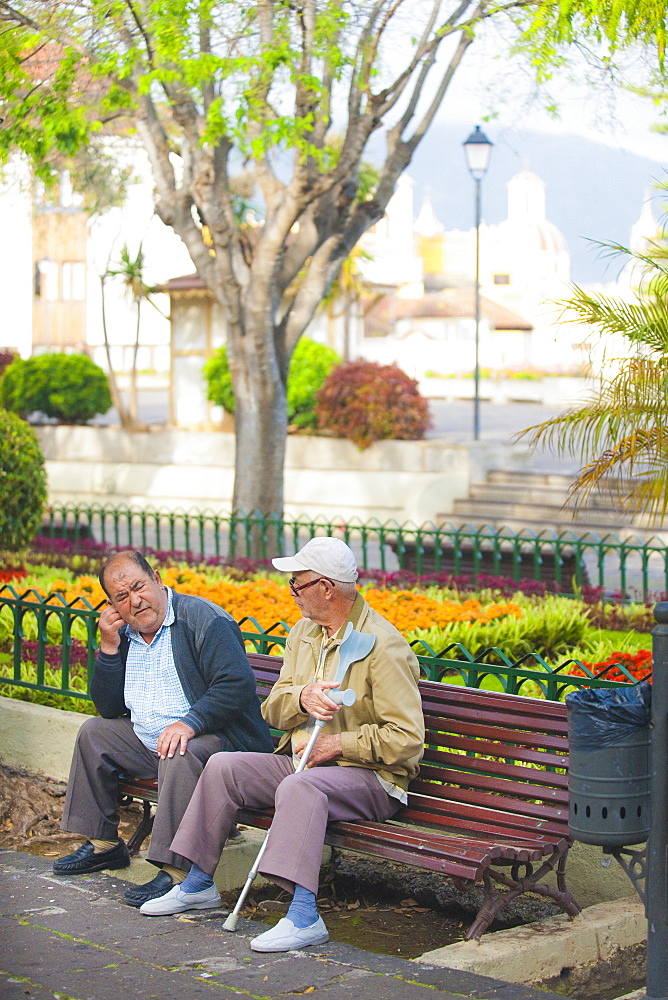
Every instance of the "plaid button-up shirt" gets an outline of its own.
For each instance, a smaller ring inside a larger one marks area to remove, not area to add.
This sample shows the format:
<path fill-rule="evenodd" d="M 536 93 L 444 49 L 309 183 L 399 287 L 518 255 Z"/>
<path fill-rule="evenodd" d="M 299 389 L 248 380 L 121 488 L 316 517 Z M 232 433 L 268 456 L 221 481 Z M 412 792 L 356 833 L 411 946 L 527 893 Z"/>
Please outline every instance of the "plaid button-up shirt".
<path fill-rule="evenodd" d="M 167 587 L 168 605 L 164 622 L 149 645 L 137 630 L 128 627 L 126 634 L 129 640 L 124 692 L 125 704 L 129 708 L 135 734 L 149 750 L 157 752 L 157 738 L 166 727 L 184 717 L 190 708 L 177 673 L 173 655 L 169 626 L 175 621 L 171 589 Z"/>

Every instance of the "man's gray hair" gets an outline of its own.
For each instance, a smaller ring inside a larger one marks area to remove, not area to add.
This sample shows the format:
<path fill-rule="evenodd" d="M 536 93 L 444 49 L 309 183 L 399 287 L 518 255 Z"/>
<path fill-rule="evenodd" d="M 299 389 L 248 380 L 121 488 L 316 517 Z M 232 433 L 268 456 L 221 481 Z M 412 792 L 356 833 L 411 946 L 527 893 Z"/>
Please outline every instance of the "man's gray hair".
<path fill-rule="evenodd" d="M 357 592 L 356 584 L 352 582 L 335 581 L 337 590 L 344 599 L 354 600 Z"/>

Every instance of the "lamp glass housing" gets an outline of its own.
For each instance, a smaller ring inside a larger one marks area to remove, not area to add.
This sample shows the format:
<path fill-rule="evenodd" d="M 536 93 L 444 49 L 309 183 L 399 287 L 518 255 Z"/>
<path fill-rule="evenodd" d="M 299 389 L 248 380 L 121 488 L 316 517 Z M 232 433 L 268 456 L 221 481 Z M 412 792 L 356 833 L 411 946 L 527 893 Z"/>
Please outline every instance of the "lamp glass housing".
<path fill-rule="evenodd" d="M 476 126 L 474 130 L 468 138 L 463 144 L 468 169 L 473 177 L 477 180 L 482 179 L 488 168 L 493 144 L 482 131 L 480 126 Z"/>

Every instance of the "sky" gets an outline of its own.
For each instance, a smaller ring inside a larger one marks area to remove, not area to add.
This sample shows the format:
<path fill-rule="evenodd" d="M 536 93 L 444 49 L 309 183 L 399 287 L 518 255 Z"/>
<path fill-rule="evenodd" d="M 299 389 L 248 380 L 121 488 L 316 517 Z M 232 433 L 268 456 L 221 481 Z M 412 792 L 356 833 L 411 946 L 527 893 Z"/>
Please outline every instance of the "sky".
<path fill-rule="evenodd" d="M 651 129 L 661 120 L 660 109 L 649 98 L 640 96 L 623 87 L 612 84 L 605 73 L 579 59 L 554 75 L 542 95 L 537 94 L 532 74 L 519 56 L 507 58 L 507 45 L 497 32 L 491 30 L 486 37 L 478 37 L 468 51 L 438 112 L 437 121 L 450 124 L 489 124 L 489 130 L 520 132 L 524 129 L 544 132 L 550 135 L 575 134 L 664 163 L 668 163 L 668 135 L 661 135 Z M 620 78 L 630 84 L 645 83 L 652 66 L 641 53 L 632 53 L 622 59 Z M 545 108 L 553 100 L 559 117 L 552 116 Z"/>
<path fill-rule="evenodd" d="M 596 242 L 619 242 L 627 246 L 631 227 L 639 217 L 644 200 L 650 198 L 655 218 L 665 220 L 667 196 L 656 187 L 668 168 L 668 136 L 652 130 L 661 120 L 660 109 L 650 100 L 613 85 L 597 70 L 582 63 L 556 74 L 549 86 L 551 93 L 537 95 L 533 76 L 518 57 L 508 60 L 506 45 L 495 35 L 475 40 L 455 75 L 430 131 L 420 144 L 406 172 L 415 180 L 416 212 L 426 187 L 430 188 L 436 214 L 447 229 L 468 228 L 473 224 L 472 187 L 461 144 L 478 123 L 495 145 L 483 186 L 483 220 L 494 224 L 506 217 L 506 183 L 518 170 L 529 169 L 540 175 L 546 184 L 547 218 L 565 234 L 572 257 L 572 279 L 578 282 L 609 282 L 615 279 L 610 262 L 602 259 Z M 645 80 L 649 69 L 635 53 L 626 59 L 625 71 L 628 79 Z M 558 118 L 544 110 L 556 94 Z"/>

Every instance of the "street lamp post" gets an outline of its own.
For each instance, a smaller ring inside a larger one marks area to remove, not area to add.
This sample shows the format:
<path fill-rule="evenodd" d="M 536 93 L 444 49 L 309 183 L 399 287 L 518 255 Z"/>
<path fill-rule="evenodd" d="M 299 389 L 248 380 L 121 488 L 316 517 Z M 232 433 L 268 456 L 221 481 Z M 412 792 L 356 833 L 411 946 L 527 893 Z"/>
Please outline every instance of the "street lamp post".
<path fill-rule="evenodd" d="M 463 144 L 468 169 L 475 182 L 476 253 L 475 254 L 475 355 L 474 378 L 474 440 L 478 440 L 480 435 L 480 402 L 479 383 L 480 379 L 479 362 L 480 304 L 480 232 L 481 210 L 481 182 L 488 168 L 493 144 L 482 131 L 480 126 L 476 126 L 473 132 Z"/>

